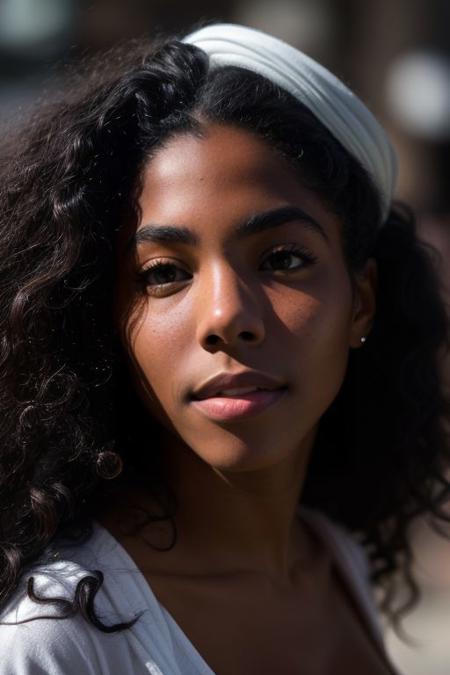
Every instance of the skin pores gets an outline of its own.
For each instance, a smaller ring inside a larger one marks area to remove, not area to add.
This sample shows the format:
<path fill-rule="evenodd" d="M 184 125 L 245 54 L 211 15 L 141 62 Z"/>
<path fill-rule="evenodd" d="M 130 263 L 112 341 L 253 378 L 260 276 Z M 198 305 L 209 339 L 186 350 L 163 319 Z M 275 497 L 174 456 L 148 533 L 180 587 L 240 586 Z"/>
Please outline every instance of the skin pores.
<path fill-rule="evenodd" d="M 125 343 L 141 380 L 150 411 L 172 432 L 167 437 L 216 469 L 237 472 L 274 468 L 278 465 L 297 467 L 306 463 L 320 418 L 337 395 L 345 374 L 349 348 L 360 346 L 360 337 L 368 333 L 374 310 L 374 274 L 372 262 L 357 280 L 353 291 L 343 255 L 339 220 L 314 193 L 305 188 L 289 163 L 265 141 L 245 130 L 212 123 L 204 128 L 203 138 L 187 134 L 174 136 L 149 162 L 144 173 L 140 201 L 141 216 L 137 231 L 139 242 L 120 253 L 118 303 Z M 233 373 L 256 369 L 286 388 L 284 395 L 258 413 L 226 420 L 212 419 L 194 404 L 190 396 L 202 383 L 220 372 Z M 292 217 L 259 231 L 237 236 L 236 229 L 255 215 L 293 206 L 307 215 Z M 191 243 L 172 236 L 171 241 L 155 241 L 154 232 L 169 227 L 181 228 L 197 241 Z M 126 233 L 134 243 L 136 233 Z"/>

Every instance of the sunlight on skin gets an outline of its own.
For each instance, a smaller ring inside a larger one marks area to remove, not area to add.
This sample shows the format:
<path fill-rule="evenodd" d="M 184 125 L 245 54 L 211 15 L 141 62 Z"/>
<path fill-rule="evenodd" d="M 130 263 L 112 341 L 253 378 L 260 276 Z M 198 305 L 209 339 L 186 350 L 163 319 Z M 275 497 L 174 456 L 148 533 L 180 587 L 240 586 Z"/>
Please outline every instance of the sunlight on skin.
<path fill-rule="evenodd" d="M 159 150 L 146 167 L 140 200 L 141 218 L 136 232 L 125 231 L 123 241 L 136 237 L 135 256 L 123 244 L 118 266 L 118 314 L 123 316 L 123 334 L 148 408 L 167 428 L 164 450 L 169 474 L 180 502 L 179 518 L 180 542 L 184 525 L 199 546 L 212 545 L 213 532 L 228 533 L 230 550 L 252 552 L 261 561 L 261 546 L 272 551 L 269 558 L 286 563 L 297 503 L 319 419 L 334 399 L 344 378 L 349 350 L 360 346 L 360 337 L 369 333 L 375 306 L 375 265 L 371 260 L 353 289 L 343 256 L 340 221 L 315 194 L 305 188 L 288 162 L 267 143 L 251 133 L 228 126 L 209 125 L 201 138 L 187 134 L 175 136 Z M 193 405 L 191 392 L 218 372 L 234 373 L 250 369 L 264 373 L 286 388 L 283 397 L 256 414 L 218 422 Z M 284 207 L 296 207 L 306 213 L 304 219 L 291 219 L 247 236 L 236 237 L 236 228 L 256 215 Z M 150 224 L 154 228 L 177 227 L 199 242 L 156 241 L 143 235 Z M 158 262 L 172 266 L 157 273 L 148 268 Z M 146 280 L 139 288 L 135 277 Z"/>

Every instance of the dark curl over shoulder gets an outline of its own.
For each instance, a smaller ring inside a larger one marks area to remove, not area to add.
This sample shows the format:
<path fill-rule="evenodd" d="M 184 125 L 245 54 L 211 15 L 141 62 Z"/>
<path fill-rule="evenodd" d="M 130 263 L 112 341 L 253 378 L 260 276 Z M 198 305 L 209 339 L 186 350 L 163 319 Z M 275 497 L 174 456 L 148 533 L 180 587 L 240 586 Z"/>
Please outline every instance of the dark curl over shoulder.
<path fill-rule="evenodd" d="M 70 92 L 37 110 L 30 121 L 2 145 L 0 181 L 0 603 L 6 602 L 27 570 L 58 535 L 87 536 L 96 505 L 108 497 L 111 484 L 101 481 L 95 469 L 99 453 L 114 439 L 123 457 L 127 481 L 145 473 L 165 509 L 160 517 L 171 518 L 176 507 L 165 488 L 158 455 L 158 428 L 154 421 L 154 449 L 143 457 L 139 451 L 142 425 L 150 425 L 131 386 L 113 320 L 114 268 L 114 240 L 123 222 L 137 222 L 137 198 L 142 169 L 154 151 L 172 135 L 182 132 L 200 133 L 206 120 L 231 123 L 259 134 L 287 157 L 302 178 L 342 218 L 344 251 L 351 279 L 371 255 L 378 262 L 378 305 L 374 327 L 363 348 L 352 351 L 344 385 L 321 422 L 303 500 L 361 535 L 373 563 L 373 580 L 385 590 L 384 601 L 388 610 L 394 607 L 390 593 L 398 570 L 409 580 L 412 600 L 415 594 L 407 536 L 412 519 L 429 511 L 444 518 L 443 506 L 450 488 L 445 476 L 449 452 L 442 422 L 448 413 L 439 378 L 438 357 L 448 343 L 446 315 L 428 255 L 417 239 L 412 215 L 395 206 L 382 230 L 377 229 L 380 211 L 378 194 L 365 171 L 303 105 L 262 77 L 238 68 L 210 69 L 206 55 L 194 47 L 170 40 L 151 47 L 145 41 L 135 41 L 113 50 L 71 80 Z M 98 581 L 76 595 L 75 603 L 86 618 L 104 630 L 121 630 L 130 623 L 105 627 L 94 615 L 92 600 L 103 578 L 97 571 Z"/>

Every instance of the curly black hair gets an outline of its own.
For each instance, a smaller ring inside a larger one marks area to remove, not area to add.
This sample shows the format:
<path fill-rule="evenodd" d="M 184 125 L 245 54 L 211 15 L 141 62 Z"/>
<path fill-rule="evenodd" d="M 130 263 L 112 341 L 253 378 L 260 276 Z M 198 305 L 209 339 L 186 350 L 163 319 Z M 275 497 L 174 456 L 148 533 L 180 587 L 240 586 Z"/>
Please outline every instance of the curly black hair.
<path fill-rule="evenodd" d="M 138 222 L 137 200 L 143 168 L 156 149 L 180 132 L 198 133 L 208 121 L 235 125 L 263 137 L 288 159 L 303 180 L 343 222 L 343 246 L 350 279 L 372 255 L 378 263 L 377 311 L 373 329 L 363 349 L 351 350 L 347 373 L 339 394 L 321 420 L 302 500 L 359 535 L 370 556 L 373 582 L 384 591 L 382 604 L 394 619 L 414 602 L 418 592 L 412 575 L 408 528 L 415 517 L 425 512 L 446 519 L 444 507 L 450 487 L 445 475 L 450 450 L 442 422 L 449 412 L 439 377 L 438 354 L 448 343 L 447 320 L 431 261 L 416 235 L 414 219 L 406 207 L 395 205 L 380 229 L 380 197 L 368 174 L 304 105 L 261 76 L 237 67 L 210 68 L 207 55 L 197 48 L 170 37 L 153 44 L 141 39 L 125 43 L 79 71 L 58 99 L 39 106 L 27 123 L 1 143 L 0 183 L 0 604 L 5 604 L 28 569 L 58 537 L 88 538 L 96 508 L 125 480 L 139 481 L 142 474 L 162 505 L 162 512 L 148 517 L 173 519 L 177 505 L 165 483 L 158 450 L 158 426 L 155 420 L 152 453 L 138 453 L 143 426 L 148 417 L 130 381 L 127 366 L 114 323 L 115 241 L 123 223 Z M 122 630 L 134 621 L 106 626 L 94 615 L 93 598 L 102 582 L 101 570 L 80 582 L 74 601 L 61 607 L 63 616 L 78 611 L 103 631 Z M 126 469 L 116 481 L 103 481 L 98 463 L 113 442 L 120 452 Z M 411 588 L 408 602 L 394 611 L 393 591 L 399 571 Z M 35 600 L 32 576 L 28 581 L 28 592 Z"/>

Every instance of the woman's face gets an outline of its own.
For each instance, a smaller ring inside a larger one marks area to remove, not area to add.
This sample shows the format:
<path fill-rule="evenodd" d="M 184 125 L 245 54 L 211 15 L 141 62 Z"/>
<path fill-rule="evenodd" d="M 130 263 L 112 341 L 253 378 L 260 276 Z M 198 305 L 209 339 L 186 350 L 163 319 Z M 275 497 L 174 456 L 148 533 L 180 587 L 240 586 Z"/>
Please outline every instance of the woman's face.
<path fill-rule="evenodd" d="M 288 162 L 262 138 L 231 126 L 209 124 L 202 139 L 189 134 L 175 136 L 155 154 L 145 169 L 140 200 L 141 216 L 136 232 L 127 231 L 120 251 L 118 305 L 123 337 L 141 383 L 140 390 L 153 414 L 205 462 L 219 469 L 237 471 L 268 467 L 310 449 L 319 420 L 337 394 L 345 374 L 349 349 L 360 345 L 360 337 L 368 332 L 373 312 L 373 273 L 362 274 L 353 292 L 342 252 L 340 222 L 316 195 L 304 187 Z M 212 377 L 238 375 L 243 379 L 209 383 Z"/>

